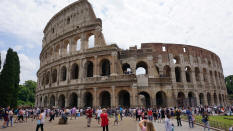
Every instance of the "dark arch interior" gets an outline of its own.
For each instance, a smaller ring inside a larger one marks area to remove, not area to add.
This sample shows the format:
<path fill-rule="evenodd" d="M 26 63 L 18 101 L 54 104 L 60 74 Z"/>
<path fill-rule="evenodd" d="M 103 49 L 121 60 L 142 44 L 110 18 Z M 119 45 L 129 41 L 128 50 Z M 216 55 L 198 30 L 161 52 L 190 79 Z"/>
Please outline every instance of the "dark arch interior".
<path fill-rule="evenodd" d="M 141 67 L 145 69 L 147 75 L 148 73 L 148 68 L 146 63 L 142 61 L 140 62 L 136 65 L 136 69 L 140 68 Z"/>
<path fill-rule="evenodd" d="M 181 82 L 181 71 L 180 67 L 176 67 L 175 69 L 176 81 L 177 82 Z"/>
<path fill-rule="evenodd" d="M 51 96 L 50 99 L 50 105 L 51 107 L 55 106 L 55 96 Z"/>
<path fill-rule="evenodd" d="M 190 83 L 191 81 L 191 68 L 190 67 L 186 67 L 185 70 L 186 77 L 186 81 Z"/>
<path fill-rule="evenodd" d="M 125 108 L 130 107 L 130 95 L 127 91 L 123 90 L 124 91 L 120 91 L 118 96 L 119 98 L 119 106 L 125 107 L 127 107 Z"/>
<path fill-rule="evenodd" d="M 126 64 L 123 64 L 122 69 L 124 74 L 131 74 L 132 72 L 129 64 L 128 63 L 124 63 Z"/>
<path fill-rule="evenodd" d="M 103 61 L 102 59 L 101 66 L 102 71 L 101 74 L 103 76 L 109 76 L 110 74 L 110 64 L 109 60 L 105 59 Z"/>
<path fill-rule="evenodd" d="M 65 106 L 65 96 L 63 95 L 62 94 L 59 98 L 59 106 L 60 108 L 64 108 Z"/>
<path fill-rule="evenodd" d="M 211 97 L 210 93 L 207 93 L 207 99 L 208 105 L 211 105 Z"/>
<path fill-rule="evenodd" d="M 84 106 L 87 107 L 92 107 L 93 103 L 93 98 L 91 93 L 89 92 L 87 92 L 86 94 L 85 92 L 84 103 L 85 101 Z"/>
<path fill-rule="evenodd" d="M 145 107 L 150 107 L 151 106 L 150 102 L 151 104 L 150 99 L 150 97 L 148 93 L 144 92 L 141 92 L 138 94 L 144 96 L 144 99 L 142 99 L 142 102 Z"/>
<path fill-rule="evenodd" d="M 189 92 L 188 95 L 189 106 L 192 107 L 196 105 L 196 100 L 194 94 L 191 92 Z"/>
<path fill-rule="evenodd" d="M 49 84 L 50 72 L 47 72 L 46 77 L 46 85 Z"/>
<path fill-rule="evenodd" d="M 214 94 L 214 102 L 216 106 L 217 104 L 217 96 L 215 92 Z"/>
<path fill-rule="evenodd" d="M 61 70 L 61 80 L 63 81 L 67 80 L 66 79 L 67 70 L 66 67 L 63 66 Z"/>
<path fill-rule="evenodd" d="M 185 106 L 185 96 L 183 92 L 179 92 L 177 98 L 177 102 L 179 107 L 181 107 Z"/>
<path fill-rule="evenodd" d="M 204 97 L 203 93 L 200 93 L 199 95 L 200 105 L 203 105 L 204 103 Z"/>
<path fill-rule="evenodd" d="M 111 107 L 111 97 L 109 92 L 105 91 L 101 93 L 100 96 L 100 100 L 101 104 L 100 102 L 101 108 L 106 108 Z"/>
<path fill-rule="evenodd" d="M 78 79 L 79 72 L 79 68 L 77 64 L 73 64 L 72 66 L 71 73 L 71 79 Z"/>
<path fill-rule="evenodd" d="M 57 80 L 57 70 L 55 68 L 52 73 L 52 81 L 54 84 Z"/>
<path fill-rule="evenodd" d="M 44 107 L 47 107 L 47 103 L 48 105 L 47 100 L 48 100 L 47 95 L 44 99 Z"/>
<path fill-rule="evenodd" d="M 78 102 L 78 98 L 76 93 L 72 93 L 70 97 L 70 107 L 77 107 Z"/>
<path fill-rule="evenodd" d="M 90 61 L 89 60 L 86 64 L 86 76 L 89 77 L 93 77 L 93 63 Z"/>
<path fill-rule="evenodd" d="M 171 69 L 167 64 L 164 68 L 164 75 L 163 73 L 164 77 L 170 77 L 171 71 Z"/>
<path fill-rule="evenodd" d="M 156 103 L 157 107 L 166 107 L 166 94 L 164 92 L 160 91 L 156 94 Z"/>
<path fill-rule="evenodd" d="M 200 81 L 200 71 L 198 67 L 195 68 L 195 73 L 196 81 Z"/>

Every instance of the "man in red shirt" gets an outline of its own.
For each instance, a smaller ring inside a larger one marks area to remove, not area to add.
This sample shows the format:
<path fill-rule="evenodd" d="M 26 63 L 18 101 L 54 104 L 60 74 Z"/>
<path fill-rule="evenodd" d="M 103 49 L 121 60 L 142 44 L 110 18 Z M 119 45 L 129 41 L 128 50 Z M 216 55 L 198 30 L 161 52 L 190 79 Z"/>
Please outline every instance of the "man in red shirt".
<path fill-rule="evenodd" d="M 152 116 L 153 114 L 152 109 L 149 109 L 148 112 L 148 117 L 151 122 L 153 118 Z"/>
<path fill-rule="evenodd" d="M 87 127 L 90 127 L 91 123 L 92 115 L 93 112 L 91 108 L 89 106 L 86 111 L 87 121 Z"/>
<path fill-rule="evenodd" d="M 109 119 L 108 118 L 108 114 L 106 113 L 106 109 L 104 109 L 106 108 L 102 109 L 103 114 L 102 112 L 100 116 L 101 118 L 101 126 L 103 127 L 103 131 L 105 131 L 106 128 L 106 131 L 108 131 L 108 123 Z"/>

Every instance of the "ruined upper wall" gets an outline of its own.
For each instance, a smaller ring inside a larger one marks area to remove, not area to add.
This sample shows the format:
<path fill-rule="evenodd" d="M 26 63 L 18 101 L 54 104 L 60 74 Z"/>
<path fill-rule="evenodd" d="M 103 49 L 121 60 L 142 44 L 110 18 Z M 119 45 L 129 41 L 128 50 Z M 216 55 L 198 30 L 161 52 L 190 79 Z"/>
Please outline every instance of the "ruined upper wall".
<path fill-rule="evenodd" d="M 64 8 L 51 18 L 49 22 L 47 24 L 44 30 L 43 47 L 57 38 L 58 38 L 65 34 L 69 33 L 73 31 L 79 32 L 83 32 L 87 30 L 91 30 L 90 27 L 96 28 L 96 26 L 98 26 L 102 27 L 102 24 L 100 19 L 97 19 L 90 3 L 86 0 L 80 0 L 78 1 L 73 3 Z"/>

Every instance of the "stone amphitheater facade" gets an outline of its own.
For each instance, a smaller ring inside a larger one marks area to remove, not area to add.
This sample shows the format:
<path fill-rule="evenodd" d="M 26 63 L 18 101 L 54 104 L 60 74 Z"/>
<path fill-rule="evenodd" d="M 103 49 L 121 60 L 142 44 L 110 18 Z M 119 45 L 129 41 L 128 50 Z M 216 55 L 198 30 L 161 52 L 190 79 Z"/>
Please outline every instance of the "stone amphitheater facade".
<path fill-rule="evenodd" d="M 121 49 L 115 44 L 107 45 L 102 32 L 102 24 L 101 19 L 97 18 L 90 3 L 86 0 L 80 0 L 67 6 L 50 19 L 44 30 L 44 35 L 42 49 L 40 56 L 40 67 L 37 73 L 38 81 L 36 92 L 36 100 L 35 105 L 38 107 L 50 107 L 54 106 L 59 108 L 76 106 L 79 107 L 85 107 L 89 106 L 96 107 L 118 107 L 116 106 L 131 107 L 143 106 L 150 107 L 211 105 L 226 105 L 227 92 L 220 58 L 212 52 L 205 49 L 188 45 L 178 44 L 152 43 L 142 43 L 140 50 L 135 46 L 125 50 Z M 138 75 L 137 72 L 138 69 L 144 70 L 144 74 Z M 93 46 L 90 39 L 92 38 Z"/>

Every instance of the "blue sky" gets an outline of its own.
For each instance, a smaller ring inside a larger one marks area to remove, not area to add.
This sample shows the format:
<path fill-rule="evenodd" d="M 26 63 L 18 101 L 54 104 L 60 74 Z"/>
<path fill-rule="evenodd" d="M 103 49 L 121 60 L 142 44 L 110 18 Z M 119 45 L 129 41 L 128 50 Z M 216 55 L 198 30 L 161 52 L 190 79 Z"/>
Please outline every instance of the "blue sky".
<path fill-rule="evenodd" d="M 105 38 L 108 43 L 116 43 L 123 49 L 136 45 L 140 48 L 140 43 L 147 42 L 160 42 L 169 43 L 188 44 L 201 47 L 212 51 L 219 55 L 222 61 L 225 76 L 233 73 L 233 63 L 232 59 L 233 55 L 233 7 L 232 9 L 233 1 L 231 0 L 149 0 L 145 1 L 137 0 L 89 0 L 93 7 L 97 17 L 101 18 L 103 22 L 103 31 Z M 39 54 L 41 49 L 43 34 L 43 30 L 46 24 L 54 14 L 76 0 L 0 0 L 0 50 L 3 60 L 7 50 L 10 47 L 17 51 L 19 55 L 21 64 L 21 83 L 28 79 L 36 80 L 36 73 L 39 67 Z"/>

